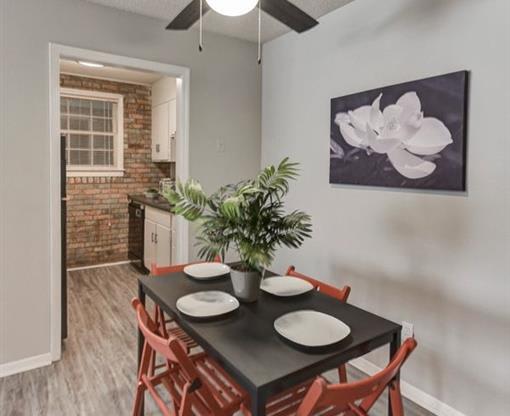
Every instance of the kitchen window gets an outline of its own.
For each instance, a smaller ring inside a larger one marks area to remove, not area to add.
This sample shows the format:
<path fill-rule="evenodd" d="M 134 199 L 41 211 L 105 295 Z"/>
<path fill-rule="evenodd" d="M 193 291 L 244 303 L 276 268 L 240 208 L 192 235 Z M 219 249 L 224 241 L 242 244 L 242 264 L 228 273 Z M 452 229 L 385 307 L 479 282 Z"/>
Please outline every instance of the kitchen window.
<path fill-rule="evenodd" d="M 61 132 L 66 138 L 67 176 L 123 176 L 123 99 L 122 95 L 84 90 L 78 90 L 61 88 Z"/>

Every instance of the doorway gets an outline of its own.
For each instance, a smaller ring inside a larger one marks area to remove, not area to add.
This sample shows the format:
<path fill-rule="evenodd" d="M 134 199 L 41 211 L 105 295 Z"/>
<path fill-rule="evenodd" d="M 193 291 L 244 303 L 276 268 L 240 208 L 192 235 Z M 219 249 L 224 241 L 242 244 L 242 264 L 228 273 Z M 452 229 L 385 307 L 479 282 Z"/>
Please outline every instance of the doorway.
<path fill-rule="evenodd" d="M 84 62 L 116 68 L 154 73 L 167 77 L 173 77 L 176 81 L 176 121 L 178 125 L 175 150 L 175 177 L 182 181 L 188 179 L 189 153 L 189 85 L 190 77 L 188 68 L 76 48 L 60 45 L 50 44 L 50 127 L 51 187 L 50 231 L 51 235 L 51 257 L 50 261 L 51 289 L 51 348 L 52 362 L 61 358 L 61 339 L 65 334 L 66 278 L 65 245 L 65 225 L 64 221 L 66 209 L 61 206 L 68 199 L 61 193 L 66 180 L 62 172 L 62 155 L 70 157 L 70 134 L 77 132 L 70 128 L 67 120 L 66 150 L 62 150 L 62 124 L 71 112 L 69 108 L 71 101 L 67 102 L 66 111 L 61 114 L 61 76 L 60 72 L 61 60 L 73 62 Z M 173 262 L 186 262 L 188 258 L 188 226 L 182 218 L 176 218 L 175 229 L 175 252 Z M 103 165 L 110 158 L 118 163 L 119 157 L 108 151 L 107 138 L 101 137 L 97 139 L 101 151 L 97 151 L 92 143 L 88 142 L 92 153 L 96 154 Z M 79 162 L 84 161 L 91 164 L 90 158 L 79 146 L 72 156 Z M 81 98 L 90 110 L 92 123 L 94 101 Z M 73 100 L 72 91 L 67 91 L 69 100 Z M 102 101 L 107 101 L 106 96 L 101 96 Z M 111 100 L 114 94 L 110 94 L 107 100 Z M 93 134 L 89 140 L 96 140 Z M 79 139 L 74 137 L 75 142 Z"/>

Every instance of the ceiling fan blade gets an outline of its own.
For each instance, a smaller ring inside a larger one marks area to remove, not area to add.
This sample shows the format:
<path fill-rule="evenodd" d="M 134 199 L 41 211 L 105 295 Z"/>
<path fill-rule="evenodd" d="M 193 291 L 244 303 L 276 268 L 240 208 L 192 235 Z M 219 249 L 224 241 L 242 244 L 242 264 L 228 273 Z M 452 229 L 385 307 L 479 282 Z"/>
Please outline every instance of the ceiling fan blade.
<path fill-rule="evenodd" d="M 290 28 L 299 33 L 303 32 L 310 29 L 319 23 L 319 22 L 287 0 L 260 0 L 261 9 Z"/>
<path fill-rule="evenodd" d="M 200 0 L 194 0 L 186 6 L 174 19 L 172 22 L 170 22 L 166 28 L 168 30 L 186 30 L 190 28 L 193 24 L 199 20 L 200 14 Z M 206 14 L 210 9 L 205 0 L 202 7 L 202 15 Z"/>

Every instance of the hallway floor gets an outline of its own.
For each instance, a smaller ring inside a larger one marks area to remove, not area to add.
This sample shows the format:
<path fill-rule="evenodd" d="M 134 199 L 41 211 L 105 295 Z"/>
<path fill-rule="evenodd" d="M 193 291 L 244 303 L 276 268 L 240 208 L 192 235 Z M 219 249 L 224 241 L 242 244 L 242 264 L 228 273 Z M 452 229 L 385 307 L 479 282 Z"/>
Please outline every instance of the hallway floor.
<path fill-rule="evenodd" d="M 73 271 L 68 274 L 69 298 L 69 337 L 65 343 L 62 360 L 53 365 L 0 379 L 0 414 L 7 416 L 58 416 L 89 415 L 99 416 L 130 415 L 136 376 L 136 331 L 134 315 L 129 300 L 136 295 L 136 280 L 138 273 L 129 265 Z M 406 401 L 406 416 L 427 416 L 431 414 Z M 386 414 L 386 406 L 381 399 L 372 415 L 382 416 Z M 158 414 L 148 398 L 146 414 Z M 359 373 L 350 370 L 350 379 L 359 377 Z"/>

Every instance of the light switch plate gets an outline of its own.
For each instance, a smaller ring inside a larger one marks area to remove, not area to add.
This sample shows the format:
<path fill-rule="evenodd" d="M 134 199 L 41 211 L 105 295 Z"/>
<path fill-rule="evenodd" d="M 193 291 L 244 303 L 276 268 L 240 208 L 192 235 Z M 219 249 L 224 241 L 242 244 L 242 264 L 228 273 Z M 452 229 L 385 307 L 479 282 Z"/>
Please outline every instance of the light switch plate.
<path fill-rule="evenodd" d="M 401 335 L 403 340 L 414 337 L 414 325 L 411 323 L 404 321 L 402 321 L 402 328 Z"/>
<path fill-rule="evenodd" d="M 224 153 L 225 149 L 225 143 L 223 139 L 218 139 L 216 142 L 216 151 L 219 153 Z"/>

